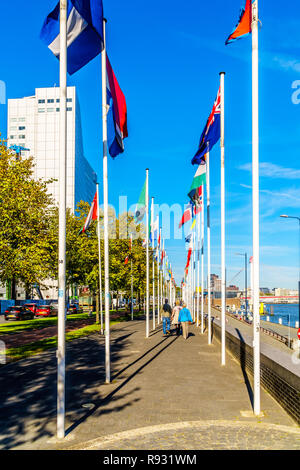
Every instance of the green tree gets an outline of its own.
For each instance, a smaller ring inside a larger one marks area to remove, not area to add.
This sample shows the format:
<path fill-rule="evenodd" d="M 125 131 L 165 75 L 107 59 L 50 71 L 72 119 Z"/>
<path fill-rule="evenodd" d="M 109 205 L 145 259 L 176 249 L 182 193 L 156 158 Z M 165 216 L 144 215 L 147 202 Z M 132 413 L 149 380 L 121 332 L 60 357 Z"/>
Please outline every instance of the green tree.
<path fill-rule="evenodd" d="M 53 252 L 49 235 L 49 226 L 51 222 L 51 214 L 50 205 L 54 203 L 47 191 L 47 184 L 51 181 L 33 180 L 33 173 L 34 169 L 33 158 L 17 158 L 15 154 L 7 149 L 5 141 L 0 139 L 0 264 L 0 283 L 11 282 L 11 296 L 15 299 L 15 287 L 17 283 L 24 285 L 27 292 L 32 284 L 37 283 L 48 277 L 51 270 Z"/>

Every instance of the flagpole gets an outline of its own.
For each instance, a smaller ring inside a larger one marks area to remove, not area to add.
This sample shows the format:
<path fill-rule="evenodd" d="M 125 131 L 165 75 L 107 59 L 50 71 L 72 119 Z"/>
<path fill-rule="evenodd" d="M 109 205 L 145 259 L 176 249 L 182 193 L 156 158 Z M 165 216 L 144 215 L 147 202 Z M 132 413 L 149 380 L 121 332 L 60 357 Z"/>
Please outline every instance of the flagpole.
<path fill-rule="evenodd" d="M 67 144 L 67 117 L 66 110 L 67 88 L 67 0 L 60 0 L 60 105 L 60 157 L 59 190 L 59 252 L 58 275 L 58 338 L 57 361 L 57 437 L 61 439 L 65 437 L 65 329 L 66 307 L 66 166 Z"/>
<path fill-rule="evenodd" d="M 154 251 L 154 229 L 153 231 L 154 223 L 154 197 L 152 197 L 151 202 L 151 226 L 152 246 L 152 253 L 153 251 L 152 258 L 152 278 L 153 298 L 152 306 L 153 312 L 152 310 L 153 326 L 153 330 L 155 330 L 155 270 Z"/>
<path fill-rule="evenodd" d="M 132 234 L 130 234 L 130 241 L 131 251 L 130 255 L 131 259 L 131 320 L 133 320 L 133 272 L 132 267 L 133 269 L 132 262 L 132 257 L 133 239 Z"/>
<path fill-rule="evenodd" d="M 109 279 L 109 249 L 108 226 L 108 177 L 107 158 L 108 154 L 107 137 L 107 113 L 106 68 L 106 21 L 104 18 L 103 23 L 103 37 L 104 47 L 101 55 L 102 63 L 102 113 L 103 135 L 103 186 L 104 218 L 104 265 L 105 287 L 105 361 L 106 383 L 110 383 L 110 324 Z"/>
<path fill-rule="evenodd" d="M 201 334 L 205 333 L 204 332 L 204 185 L 202 185 L 202 203 L 201 224 Z"/>
<path fill-rule="evenodd" d="M 97 182 L 97 215 L 98 235 L 98 251 L 99 271 L 99 292 L 100 308 L 101 328 L 101 334 L 103 334 L 103 314 L 102 293 L 102 279 L 101 258 L 101 252 L 100 231 L 100 215 L 99 194 L 99 184 Z"/>
<path fill-rule="evenodd" d="M 172 296 L 171 291 L 171 279 L 170 275 L 171 269 L 171 264 L 170 262 L 169 272 L 170 270 L 169 275 L 169 302 L 172 307 L 171 302 L 172 304 L 171 294 Z"/>
<path fill-rule="evenodd" d="M 201 211 L 198 215 L 197 226 L 197 236 L 198 248 L 197 267 L 197 327 L 199 327 L 199 316 L 200 298 L 199 300 L 200 292 L 200 223 Z M 203 206 L 202 209 L 203 211 Z"/>
<path fill-rule="evenodd" d="M 193 266 L 192 264 L 193 275 L 192 294 L 193 315 L 193 321 L 195 321 L 195 289 L 196 282 L 195 263 L 195 256 L 196 252 L 195 247 L 196 249 L 195 236 L 195 231 L 193 231 Z"/>
<path fill-rule="evenodd" d="M 224 93 L 224 81 L 225 73 L 221 71 L 220 76 L 220 96 L 221 100 L 220 125 L 220 136 L 221 158 L 221 365 L 225 365 L 226 360 L 225 343 L 226 314 L 225 310 L 226 308 L 226 292 L 225 277 L 226 279 L 225 270 L 225 133 L 224 131 L 225 127 L 224 100 L 225 102 Z"/>
<path fill-rule="evenodd" d="M 259 101 L 258 90 L 258 2 L 255 0 L 252 5 L 252 182 L 253 218 L 253 344 L 254 380 L 254 413 L 256 416 L 260 415 L 260 327 L 259 304 L 259 114 L 258 105 Z"/>
<path fill-rule="evenodd" d="M 158 244 L 157 255 L 157 272 L 158 286 L 157 290 L 158 294 L 157 301 L 157 323 L 159 323 L 159 319 L 160 301 L 160 243 Z M 159 230 L 159 242 L 161 242 L 161 227 Z"/>
<path fill-rule="evenodd" d="M 210 164 L 209 159 L 210 161 L 210 153 L 208 149 L 207 154 L 206 162 L 207 168 L 206 166 L 206 170 L 207 204 L 207 262 L 208 264 L 207 269 L 208 275 L 207 273 L 208 279 L 207 283 L 208 291 L 208 344 L 211 345 L 211 260 L 210 227 Z M 209 150 L 209 145 L 208 148 Z"/>
<path fill-rule="evenodd" d="M 164 300 L 166 296 L 165 287 L 165 241 L 163 238 L 163 266 L 162 264 L 163 271 L 162 275 L 163 279 L 163 302 L 161 303 L 164 303 Z"/>
<path fill-rule="evenodd" d="M 147 167 L 146 172 L 146 338 L 150 337 L 149 336 L 149 170 Z"/>

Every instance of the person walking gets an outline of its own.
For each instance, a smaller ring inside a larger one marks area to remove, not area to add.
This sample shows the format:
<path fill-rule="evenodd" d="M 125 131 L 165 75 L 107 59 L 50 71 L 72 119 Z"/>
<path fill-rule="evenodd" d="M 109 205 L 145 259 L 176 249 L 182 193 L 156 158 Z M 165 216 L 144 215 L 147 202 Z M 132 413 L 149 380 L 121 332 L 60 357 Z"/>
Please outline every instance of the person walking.
<path fill-rule="evenodd" d="M 180 299 L 176 300 L 175 306 L 173 309 L 171 319 L 172 325 L 175 327 L 176 331 L 176 335 L 179 336 L 180 334 L 180 324 L 178 320 L 179 314 L 179 313 L 182 308 L 180 305 Z"/>
<path fill-rule="evenodd" d="M 160 313 L 163 323 L 163 334 L 166 335 L 170 335 L 170 318 L 172 314 L 172 310 L 171 307 L 168 302 L 168 299 L 165 299 L 165 302 L 161 309 Z"/>
<path fill-rule="evenodd" d="M 189 309 L 186 308 L 186 303 L 183 303 L 183 308 L 180 310 L 178 318 L 178 322 L 180 323 L 182 327 L 182 331 L 184 339 L 187 339 L 189 334 L 188 331 L 188 329 L 189 323 L 193 323 L 192 317 L 190 312 Z"/>

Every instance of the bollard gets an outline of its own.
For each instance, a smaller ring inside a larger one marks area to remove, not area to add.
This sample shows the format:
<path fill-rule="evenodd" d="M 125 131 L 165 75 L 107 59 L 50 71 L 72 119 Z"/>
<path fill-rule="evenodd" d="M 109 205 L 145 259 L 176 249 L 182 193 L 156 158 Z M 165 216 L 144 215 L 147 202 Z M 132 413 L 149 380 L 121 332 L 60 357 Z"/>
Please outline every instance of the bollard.
<path fill-rule="evenodd" d="M 0 341 L 0 364 L 6 364 L 6 346 L 4 342 L 2 341 Z"/>
<path fill-rule="evenodd" d="M 279 324 L 282 325 L 282 318 L 279 318 Z"/>
<path fill-rule="evenodd" d="M 266 320 L 269 322 L 270 321 L 270 317 L 268 316 L 267 315 Z"/>
<path fill-rule="evenodd" d="M 299 321 L 296 321 L 295 324 L 295 328 L 299 328 Z"/>

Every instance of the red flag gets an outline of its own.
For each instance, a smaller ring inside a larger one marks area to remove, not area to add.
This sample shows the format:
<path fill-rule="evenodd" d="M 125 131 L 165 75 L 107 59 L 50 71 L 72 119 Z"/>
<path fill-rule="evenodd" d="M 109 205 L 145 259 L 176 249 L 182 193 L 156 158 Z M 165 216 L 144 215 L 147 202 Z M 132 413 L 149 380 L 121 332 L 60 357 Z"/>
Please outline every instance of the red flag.
<path fill-rule="evenodd" d="M 193 204 L 189 203 L 185 211 L 179 224 L 179 228 L 181 228 L 184 223 L 188 222 L 192 218 L 193 214 Z"/>
<path fill-rule="evenodd" d="M 129 260 L 129 256 L 126 256 L 124 263 L 126 265 L 127 264 Z"/>
<path fill-rule="evenodd" d="M 188 253 L 186 266 L 185 268 L 187 272 L 188 270 L 188 269 L 190 262 L 192 251 L 192 242 L 190 242 Z"/>
<path fill-rule="evenodd" d="M 96 192 L 87 217 L 85 223 L 83 227 L 79 233 L 85 233 L 91 224 L 93 220 L 97 220 L 97 213 L 98 209 L 97 198 L 97 192 Z"/>
<path fill-rule="evenodd" d="M 163 259 L 165 255 L 165 251 L 163 250 L 162 249 L 161 258 L 160 264 L 162 265 L 163 263 Z"/>
<path fill-rule="evenodd" d="M 239 21 L 235 29 L 228 38 L 225 43 L 226 45 L 246 35 L 251 33 L 252 13 L 252 0 L 246 0 L 246 3 L 245 8 L 242 8 L 240 15 Z"/>

